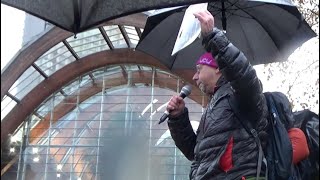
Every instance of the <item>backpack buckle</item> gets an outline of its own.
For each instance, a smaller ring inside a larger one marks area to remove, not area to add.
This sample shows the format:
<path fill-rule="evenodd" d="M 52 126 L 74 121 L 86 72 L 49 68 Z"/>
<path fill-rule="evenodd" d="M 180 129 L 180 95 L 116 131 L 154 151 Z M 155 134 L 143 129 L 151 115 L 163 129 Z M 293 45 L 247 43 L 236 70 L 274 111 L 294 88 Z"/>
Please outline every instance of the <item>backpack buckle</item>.
<path fill-rule="evenodd" d="M 274 118 L 278 117 L 277 116 L 275 112 L 272 113 Z"/>
<path fill-rule="evenodd" d="M 256 130 L 255 129 L 251 129 L 251 132 L 255 138 L 258 137 L 258 134 Z"/>

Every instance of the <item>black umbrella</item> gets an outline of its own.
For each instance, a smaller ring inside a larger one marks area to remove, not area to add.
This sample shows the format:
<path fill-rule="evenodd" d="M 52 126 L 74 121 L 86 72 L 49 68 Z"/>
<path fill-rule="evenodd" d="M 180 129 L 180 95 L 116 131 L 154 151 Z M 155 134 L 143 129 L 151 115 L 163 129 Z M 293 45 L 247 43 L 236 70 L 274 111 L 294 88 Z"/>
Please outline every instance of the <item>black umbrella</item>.
<path fill-rule="evenodd" d="M 184 5 L 199 2 L 202 0 L 1 0 L 1 3 L 26 11 L 28 13 L 38 17 L 68 31 L 76 33 L 89 29 L 105 21 L 130 14 L 144 11 L 152 9 L 164 8 L 164 7 Z"/>
<path fill-rule="evenodd" d="M 226 30 L 226 34 L 230 41 L 240 49 L 247 57 L 250 62 L 254 65 L 274 62 L 285 61 L 292 52 L 298 47 L 311 38 L 316 36 L 315 33 L 305 21 L 297 8 L 288 2 L 275 1 L 275 3 L 269 2 L 275 0 L 269 0 L 268 2 L 241 0 L 219 0 L 209 2 L 208 6 L 208 10 L 212 13 L 215 18 L 215 25 L 220 29 Z M 193 69 L 195 66 L 195 61 L 204 51 L 201 43 L 201 39 L 197 38 L 193 43 L 173 56 L 171 54 L 184 14 L 184 9 L 183 11 L 174 13 L 166 12 L 167 16 L 161 16 L 157 15 L 149 17 L 146 24 L 147 30 L 143 32 L 142 37 L 136 49 L 151 55 L 158 59 L 170 69 Z M 152 24 L 157 24 L 151 28 Z"/>

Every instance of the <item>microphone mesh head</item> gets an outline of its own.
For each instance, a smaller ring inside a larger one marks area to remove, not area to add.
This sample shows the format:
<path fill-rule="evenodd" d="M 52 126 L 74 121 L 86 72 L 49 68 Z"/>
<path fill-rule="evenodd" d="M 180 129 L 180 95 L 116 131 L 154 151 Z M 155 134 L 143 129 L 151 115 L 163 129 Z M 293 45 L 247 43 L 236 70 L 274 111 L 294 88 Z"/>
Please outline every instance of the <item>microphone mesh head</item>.
<path fill-rule="evenodd" d="M 187 96 L 191 94 L 192 87 L 190 85 L 186 85 L 181 89 L 181 93 L 185 94 L 185 96 Z"/>

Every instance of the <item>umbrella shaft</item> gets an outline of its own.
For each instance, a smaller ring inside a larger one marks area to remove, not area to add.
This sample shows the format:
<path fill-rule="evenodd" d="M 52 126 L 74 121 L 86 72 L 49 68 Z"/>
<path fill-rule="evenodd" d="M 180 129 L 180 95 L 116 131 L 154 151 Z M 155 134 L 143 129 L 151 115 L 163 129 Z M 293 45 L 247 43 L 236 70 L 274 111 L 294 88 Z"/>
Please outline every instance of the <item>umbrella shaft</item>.
<path fill-rule="evenodd" d="M 224 1 L 221 1 L 221 5 L 222 9 L 221 12 L 222 10 L 222 19 L 221 17 L 222 22 L 222 26 L 224 31 L 226 31 L 226 16 L 225 12 L 226 12 Z"/>
<path fill-rule="evenodd" d="M 80 18 L 81 14 L 81 2 L 78 0 L 73 0 L 74 12 L 74 27 L 73 27 L 75 34 L 79 31 L 80 27 L 80 23 L 81 19 L 80 20 L 81 16 Z"/>

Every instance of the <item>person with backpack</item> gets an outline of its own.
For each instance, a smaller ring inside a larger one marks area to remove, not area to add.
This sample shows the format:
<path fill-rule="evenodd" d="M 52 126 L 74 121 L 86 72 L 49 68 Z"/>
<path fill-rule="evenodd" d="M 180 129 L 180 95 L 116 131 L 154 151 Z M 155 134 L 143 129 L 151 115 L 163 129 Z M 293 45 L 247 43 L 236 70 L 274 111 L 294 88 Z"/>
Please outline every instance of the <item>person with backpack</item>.
<path fill-rule="evenodd" d="M 229 41 L 222 31 L 214 27 L 214 17 L 207 11 L 202 11 L 194 14 L 199 21 L 201 26 L 201 31 L 203 38 L 203 45 L 207 52 L 200 57 L 196 64 L 197 70 L 193 78 L 200 89 L 211 97 L 206 109 L 201 118 L 197 132 L 195 134 L 189 121 L 188 110 L 185 106 L 184 100 L 178 96 L 173 96 L 170 100 L 167 106 L 167 111 L 170 112 L 169 116 L 168 125 L 171 135 L 176 145 L 181 151 L 192 163 L 189 178 L 193 180 L 218 180 L 225 179 L 230 180 L 261 179 L 265 179 L 267 166 L 263 161 L 263 150 L 267 149 L 268 137 L 268 109 L 266 99 L 262 90 L 262 85 L 254 69 L 242 52 Z M 236 110 L 241 112 L 251 124 L 252 130 L 250 135 L 237 116 Z M 232 105 L 236 102 L 236 106 Z"/>
<path fill-rule="evenodd" d="M 319 178 L 319 115 L 313 112 L 308 109 L 303 109 L 305 110 L 298 111 L 293 113 L 294 118 L 294 122 L 293 124 L 294 128 L 298 128 L 302 130 L 307 139 L 306 138 L 309 150 L 309 154 L 310 153 L 306 159 L 305 158 L 301 158 L 299 162 L 295 164 L 295 172 L 300 176 L 302 180 L 318 180 Z M 299 146 L 299 149 L 301 149 L 301 143 L 295 143 L 295 145 L 293 141 L 293 146 Z"/>

